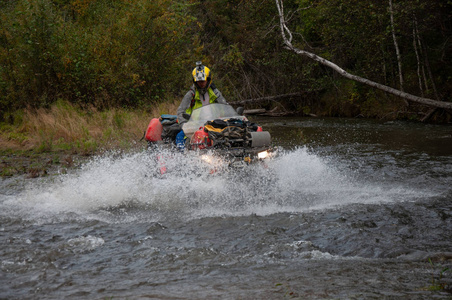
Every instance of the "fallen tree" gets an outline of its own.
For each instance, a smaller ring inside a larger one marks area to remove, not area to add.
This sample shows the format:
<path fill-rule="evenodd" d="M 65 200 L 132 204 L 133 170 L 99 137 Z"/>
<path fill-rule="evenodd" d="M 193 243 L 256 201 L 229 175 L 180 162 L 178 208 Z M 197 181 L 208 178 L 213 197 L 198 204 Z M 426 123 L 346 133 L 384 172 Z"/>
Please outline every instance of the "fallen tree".
<path fill-rule="evenodd" d="M 234 104 L 239 104 L 252 103 L 266 101 L 278 101 L 284 99 L 293 97 L 297 97 L 305 95 L 305 93 L 292 93 L 288 94 L 285 94 L 273 96 L 270 96 L 255 98 L 243 100 L 240 100 L 232 102 Z"/>
<path fill-rule="evenodd" d="M 250 115 L 254 115 L 277 116 L 283 116 L 292 115 L 295 113 L 292 111 L 288 111 L 281 103 L 283 100 L 296 97 L 300 97 L 304 96 L 310 92 L 304 92 L 284 94 L 273 96 L 268 96 L 248 99 L 235 101 L 230 103 L 236 105 L 241 105 L 249 103 L 254 103 L 258 102 L 271 101 L 276 102 L 279 106 L 269 111 L 265 109 L 260 108 L 245 110 L 245 114 Z"/>
<path fill-rule="evenodd" d="M 405 92 L 370 80 L 356 75 L 351 74 L 332 62 L 313 53 L 297 48 L 292 45 L 292 40 L 293 36 L 287 25 L 284 13 L 283 0 L 275 0 L 278 11 L 280 23 L 279 24 L 282 38 L 286 49 L 293 51 L 297 54 L 305 56 L 319 63 L 332 69 L 337 72 L 342 76 L 360 83 L 362 83 L 407 100 L 413 102 L 436 108 L 442 108 L 449 112 L 452 107 L 452 102 L 440 101 L 413 95 Z"/>

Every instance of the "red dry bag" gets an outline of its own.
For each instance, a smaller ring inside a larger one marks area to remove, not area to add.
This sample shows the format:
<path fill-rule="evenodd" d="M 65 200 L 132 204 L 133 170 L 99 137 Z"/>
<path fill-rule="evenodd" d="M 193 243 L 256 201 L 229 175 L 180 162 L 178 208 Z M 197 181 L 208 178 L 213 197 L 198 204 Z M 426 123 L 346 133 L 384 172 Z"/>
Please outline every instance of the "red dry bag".
<path fill-rule="evenodd" d="M 150 141 L 151 142 L 161 141 L 162 139 L 161 134 L 162 136 L 162 131 L 163 127 L 159 119 L 157 118 L 153 118 L 150 122 L 146 131 L 145 136 L 146 140 Z"/>

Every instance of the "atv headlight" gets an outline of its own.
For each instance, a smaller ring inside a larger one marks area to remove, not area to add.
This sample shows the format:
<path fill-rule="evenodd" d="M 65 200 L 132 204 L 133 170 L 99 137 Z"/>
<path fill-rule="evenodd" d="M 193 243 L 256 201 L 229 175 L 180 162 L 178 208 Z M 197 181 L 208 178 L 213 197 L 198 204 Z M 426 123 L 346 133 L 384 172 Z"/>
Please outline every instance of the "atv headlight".
<path fill-rule="evenodd" d="M 209 164 L 213 164 L 214 162 L 214 160 L 212 156 L 210 155 L 202 155 L 201 158 L 203 161 Z"/>
<path fill-rule="evenodd" d="M 258 153 L 258 158 L 260 159 L 264 159 L 268 157 L 269 157 L 269 152 L 266 150 Z"/>
<path fill-rule="evenodd" d="M 202 156 L 201 154 L 201 159 L 203 162 L 213 166 L 220 166 L 223 164 L 223 160 L 221 158 L 214 155 L 208 154 L 203 154 Z"/>

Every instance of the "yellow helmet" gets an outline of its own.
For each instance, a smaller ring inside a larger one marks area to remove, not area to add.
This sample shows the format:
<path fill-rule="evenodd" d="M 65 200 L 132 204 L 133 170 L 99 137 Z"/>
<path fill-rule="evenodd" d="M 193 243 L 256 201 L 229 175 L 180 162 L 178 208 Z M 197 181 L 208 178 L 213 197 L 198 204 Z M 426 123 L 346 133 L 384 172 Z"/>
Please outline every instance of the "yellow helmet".
<path fill-rule="evenodd" d="M 192 72 L 193 80 L 195 83 L 199 81 L 208 81 L 210 84 L 211 78 L 211 72 L 209 68 L 203 65 L 201 61 L 197 61 L 199 62 L 196 62 L 196 66 L 193 70 Z"/>

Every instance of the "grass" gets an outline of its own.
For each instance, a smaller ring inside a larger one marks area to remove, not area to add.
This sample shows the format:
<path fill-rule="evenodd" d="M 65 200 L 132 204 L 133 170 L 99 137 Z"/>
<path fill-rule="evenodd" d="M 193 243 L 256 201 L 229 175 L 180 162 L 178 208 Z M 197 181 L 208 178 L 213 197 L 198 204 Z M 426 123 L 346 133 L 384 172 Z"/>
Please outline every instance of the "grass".
<path fill-rule="evenodd" d="M 450 286 L 446 286 L 448 285 L 443 281 L 444 276 L 446 272 L 450 271 L 449 267 L 436 266 L 432 261 L 430 257 L 428 260 L 432 269 L 431 283 L 432 284 L 427 287 L 426 286 L 426 290 L 433 291 L 451 291 Z M 435 270 L 437 267 L 441 268 L 436 274 Z"/>
<path fill-rule="evenodd" d="M 39 153 L 54 151 L 70 151 L 81 154 L 89 154 L 103 150 L 131 147 L 135 142 L 140 140 L 151 118 L 156 117 L 164 113 L 175 113 L 178 103 L 175 101 L 161 104 L 155 107 L 150 111 L 122 109 L 117 108 L 106 111 L 99 111 L 93 108 L 83 110 L 65 101 L 59 101 L 49 109 L 26 109 L 15 113 L 12 123 L 0 125 L 0 151 L 14 150 L 13 151 L 27 150 Z"/>
<path fill-rule="evenodd" d="M 151 119 L 165 113 L 174 114 L 179 104 L 179 100 L 174 100 L 157 105 L 148 111 L 137 109 L 133 110 L 121 108 L 116 108 L 105 111 L 99 111 L 94 108 L 83 109 L 64 101 L 59 101 L 47 109 L 26 109 L 18 111 L 8 117 L 9 123 L 0 123 L 0 154 L 2 158 L 0 162 L 0 176 L 4 177 L 27 173 L 30 177 L 43 176 L 50 165 L 72 165 L 66 161 L 72 161 L 72 155 L 87 156 L 100 153 L 110 150 L 121 150 L 125 151 L 144 146 L 146 143 L 140 141 Z"/>

